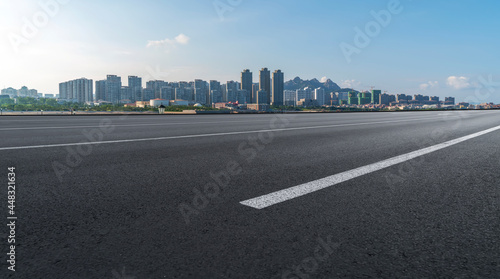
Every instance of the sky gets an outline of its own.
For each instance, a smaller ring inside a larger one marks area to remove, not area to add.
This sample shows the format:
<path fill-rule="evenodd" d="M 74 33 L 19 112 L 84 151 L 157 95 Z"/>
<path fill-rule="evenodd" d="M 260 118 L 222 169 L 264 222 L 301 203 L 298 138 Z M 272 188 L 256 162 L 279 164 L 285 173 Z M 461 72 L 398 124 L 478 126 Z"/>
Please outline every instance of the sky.
<path fill-rule="evenodd" d="M 489 0 L 479 2 L 470 0 L 374 0 L 370 1 L 330 0 L 136 0 L 0 0 L 0 88 L 28 86 L 40 92 L 58 94 L 58 83 L 83 77 L 95 80 L 105 79 L 108 74 L 120 75 L 125 86 L 129 75 L 142 76 L 144 85 L 147 80 L 190 81 L 195 79 L 239 80 L 242 69 L 251 69 L 256 83 L 260 68 L 280 69 L 284 72 L 286 81 L 298 76 L 304 79 L 330 79 L 341 86 L 360 90 L 380 89 L 390 94 L 421 94 L 441 97 L 454 96 L 459 100 L 474 103 L 491 102 L 500 103 L 500 39 L 498 35 L 500 2 Z"/>

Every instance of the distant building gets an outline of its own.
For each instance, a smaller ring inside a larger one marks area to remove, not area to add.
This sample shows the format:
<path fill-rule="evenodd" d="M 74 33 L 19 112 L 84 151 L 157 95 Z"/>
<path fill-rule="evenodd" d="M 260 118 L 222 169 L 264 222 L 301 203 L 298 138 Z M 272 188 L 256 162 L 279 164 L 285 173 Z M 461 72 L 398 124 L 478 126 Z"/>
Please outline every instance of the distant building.
<path fill-rule="evenodd" d="M 284 105 L 287 106 L 295 106 L 296 104 L 296 91 L 294 90 L 284 90 Z"/>
<path fill-rule="evenodd" d="M 430 99 L 430 101 L 437 102 L 441 101 L 440 100 L 440 98 L 436 96 L 431 96 Z"/>
<path fill-rule="evenodd" d="M 453 97 L 446 97 L 444 103 L 446 105 L 453 105 L 457 104 L 455 102 L 455 98 Z"/>
<path fill-rule="evenodd" d="M 210 80 L 209 83 L 209 98 L 208 102 L 211 104 L 222 102 L 223 99 L 222 94 L 220 82 L 215 80 Z"/>
<path fill-rule="evenodd" d="M 15 89 L 11 87 L 7 88 L 1 90 L 1 95 L 9 95 L 10 97 L 14 97 L 18 95 L 18 90 Z"/>
<path fill-rule="evenodd" d="M 246 90 L 238 89 L 236 95 L 236 101 L 240 104 L 242 104 L 249 103 L 251 98 L 249 92 Z"/>
<path fill-rule="evenodd" d="M 233 103 L 237 101 L 237 91 L 239 87 L 240 87 L 238 82 L 232 81 L 227 81 L 225 88 L 226 88 L 225 93 L 226 93 L 225 97 L 225 101 L 227 102 L 231 102 Z"/>
<path fill-rule="evenodd" d="M 391 100 L 390 95 L 389 95 L 385 93 L 379 96 L 379 103 L 380 105 L 384 105 L 388 106 L 390 104 Z"/>
<path fill-rule="evenodd" d="M 122 86 L 120 90 L 120 101 L 123 102 L 123 100 L 129 100 L 126 102 L 132 102 L 134 99 L 134 97 L 132 93 L 132 89 L 130 87 L 126 86 Z"/>
<path fill-rule="evenodd" d="M 351 105 L 358 105 L 359 103 L 358 96 L 357 98 L 357 93 L 353 91 L 350 91 L 348 94 L 348 104 Z"/>
<path fill-rule="evenodd" d="M 142 78 L 135 76 L 128 76 L 128 87 L 130 88 L 131 92 L 132 96 L 131 94 L 132 101 L 141 101 L 142 99 Z"/>
<path fill-rule="evenodd" d="M 29 89 L 28 92 L 28 96 L 33 97 L 38 97 L 38 91 L 35 89 Z"/>
<path fill-rule="evenodd" d="M 257 95 L 256 102 L 256 104 L 265 104 L 270 105 L 267 103 L 269 99 L 268 100 L 268 95 L 269 95 L 267 91 L 263 90 L 259 90 L 256 95 Z"/>
<path fill-rule="evenodd" d="M 253 81 L 253 75 L 251 71 L 247 69 L 245 69 L 241 74 L 241 90 L 246 90 L 249 94 L 248 104 L 253 102 L 253 87 L 252 89 Z"/>
<path fill-rule="evenodd" d="M 416 94 L 413 96 L 413 100 L 420 102 L 418 103 L 423 103 L 424 101 L 424 96 L 420 94 Z"/>
<path fill-rule="evenodd" d="M 380 100 L 381 90 L 372 90 L 371 101 L 371 103 L 376 104 L 380 104 Z"/>
<path fill-rule="evenodd" d="M 206 84 L 208 83 L 204 81 L 197 78 L 194 82 L 194 92 L 195 98 L 194 96 L 194 101 L 201 104 L 208 104 L 209 102 L 209 85 Z"/>
<path fill-rule="evenodd" d="M 273 72 L 272 79 L 272 104 L 276 106 L 283 106 L 284 104 L 284 73 L 280 70 L 275 70 L 277 71 Z"/>
<path fill-rule="evenodd" d="M 260 70 L 259 83 L 259 91 L 265 91 L 267 94 L 267 99 L 266 103 L 269 104 L 271 103 L 271 93 L 272 95 L 271 89 L 270 72 L 267 68 L 263 68 Z M 259 100 L 260 103 L 263 100 Z"/>
<path fill-rule="evenodd" d="M 314 92 L 314 98 L 317 102 L 319 106 L 322 106 L 326 104 L 325 95 L 325 90 L 321 88 L 316 88 Z"/>
<path fill-rule="evenodd" d="M 25 86 L 22 87 L 22 88 L 18 90 L 18 96 L 20 96 L 25 97 L 29 95 L 29 89 Z"/>
<path fill-rule="evenodd" d="M 94 98 L 93 97 L 93 80 L 84 78 L 73 80 L 65 82 L 59 84 L 59 95 L 61 99 L 68 101 L 75 101 L 81 103 L 89 102 L 93 102 Z"/>
<path fill-rule="evenodd" d="M 160 106 L 160 105 L 169 106 L 170 104 L 170 100 L 160 99 L 153 99 L 151 100 L 150 101 L 150 107 L 152 107 L 156 108 Z"/>
<path fill-rule="evenodd" d="M 102 101 L 106 100 L 106 80 L 99 80 L 95 82 L 95 100 L 98 101 Z"/>
<path fill-rule="evenodd" d="M 152 89 L 144 88 L 142 90 L 142 101 L 147 102 L 148 102 L 152 99 L 155 99 L 155 94 L 153 90 Z"/>
<path fill-rule="evenodd" d="M 119 77 L 115 75 L 107 75 L 107 77 L 105 85 L 105 100 L 112 103 L 117 104 L 119 103 L 121 99 L 120 92 L 122 86 L 121 77 Z"/>
<path fill-rule="evenodd" d="M 312 89 L 308 87 L 305 88 L 296 90 L 296 98 L 295 96 L 296 104 L 294 105 L 298 105 L 298 102 L 302 99 L 314 99 L 314 91 L 312 91 Z"/>
<path fill-rule="evenodd" d="M 171 86 L 165 86 L 167 87 L 162 87 L 161 92 L 161 99 L 170 100 L 174 100 L 175 98 L 175 88 L 174 88 Z"/>
<path fill-rule="evenodd" d="M 371 102 L 371 93 L 365 91 L 365 92 L 360 93 L 358 97 L 358 104 L 361 105 L 370 104 Z"/>
<path fill-rule="evenodd" d="M 155 98 L 160 98 L 161 96 L 161 88 L 167 86 L 169 84 L 162 80 L 151 80 L 146 83 L 146 88 L 152 90 L 154 93 Z"/>
<path fill-rule="evenodd" d="M 270 108 L 271 107 L 267 104 L 247 104 L 247 110 L 262 111 L 268 111 Z M 261 91 L 265 92 L 264 90 Z"/>

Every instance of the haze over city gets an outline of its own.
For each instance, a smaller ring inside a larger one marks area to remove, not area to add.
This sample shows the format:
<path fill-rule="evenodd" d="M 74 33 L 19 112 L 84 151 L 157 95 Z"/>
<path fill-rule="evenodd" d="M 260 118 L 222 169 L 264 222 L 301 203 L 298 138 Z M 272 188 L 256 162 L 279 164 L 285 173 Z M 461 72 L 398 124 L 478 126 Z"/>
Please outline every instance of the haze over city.
<path fill-rule="evenodd" d="M 0 30 L 3 35 L 0 44 L 3 66 L 0 70 L 0 87 L 35 88 L 41 92 L 57 94 L 59 82 L 83 77 L 99 81 L 112 73 L 120 76 L 137 75 L 143 77 L 144 82 L 154 79 L 173 81 L 201 79 L 208 80 L 238 80 L 242 68 L 259 69 L 264 66 L 273 69 L 283 69 L 286 81 L 298 76 L 307 79 L 328 77 L 340 85 L 362 91 L 373 86 L 394 94 L 422 94 L 442 97 L 455 96 L 459 102 L 476 95 L 478 88 L 484 90 L 497 86 L 500 79 L 497 68 L 499 60 L 496 51 L 500 39 L 495 35 L 497 2 L 478 5 L 471 1 L 452 2 L 446 1 L 375 1 L 354 3 L 350 1 L 224 1 L 144 1 L 140 2 L 100 1 L 35 1 L 21 0 L 0 2 Z M 371 36 L 362 45 L 355 43 L 360 31 Z M 486 101 L 500 102 L 499 94 L 491 94 Z M 357 51 L 346 56 L 345 45 L 355 47 Z M 26 36 L 23 32 L 31 24 L 36 27 Z M 371 22 L 380 22 L 378 28 L 372 29 Z M 384 19 L 382 11 L 389 11 L 390 17 Z"/>

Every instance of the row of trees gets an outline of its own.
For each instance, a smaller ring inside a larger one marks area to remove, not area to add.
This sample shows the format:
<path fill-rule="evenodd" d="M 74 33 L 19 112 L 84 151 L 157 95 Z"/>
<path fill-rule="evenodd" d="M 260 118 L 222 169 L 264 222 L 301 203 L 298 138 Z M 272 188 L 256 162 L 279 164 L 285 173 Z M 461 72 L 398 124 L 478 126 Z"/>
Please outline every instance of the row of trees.
<path fill-rule="evenodd" d="M 82 103 L 77 103 L 67 102 L 59 103 L 56 99 L 44 98 L 37 99 L 32 97 L 20 97 L 15 99 L 5 98 L 0 99 L 0 109 L 7 111 L 68 111 L 72 110 L 79 111 L 125 111 L 123 112 L 132 111 L 156 111 L 159 109 L 148 107 L 144 108 L 128 107 L 124 107 L 123 105 L 105 104 L 98 106 L 93 106 Z M 169 106 L 164 110 L 169 111 L 178 111 L 198 109 L 207 110 L 214 110 L 210 107 L 177 106 Z"/>

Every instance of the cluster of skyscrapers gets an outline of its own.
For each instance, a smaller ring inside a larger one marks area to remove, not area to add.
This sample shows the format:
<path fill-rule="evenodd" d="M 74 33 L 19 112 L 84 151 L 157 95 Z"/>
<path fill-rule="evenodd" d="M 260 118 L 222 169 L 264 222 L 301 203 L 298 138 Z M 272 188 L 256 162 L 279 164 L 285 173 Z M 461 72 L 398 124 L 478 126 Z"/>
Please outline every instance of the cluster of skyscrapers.
<path fill-rule="evenodd" d="M 381 90 L 373 90 L 370 92 L 362 92 L 358 93 L 352 91 L 347 93 L 347 98 L 339 99 L 339 104 L 360 105 L 370 104 L 390 106 L 399 105 L 455 105 L 455 97 L 446 97 L 443 103 L 438 96 L 425 96 L 420 94 L 410 95 L 403 94 L 391 95 L 381 92 Z"/>
<path fill-rule="evenodd" d="M 99 80 L 95 82 L 95 98 L 93 94 L 93 80 L 83 78 L 65 82 L 59 84 L 59 98 L 79 102 L 107 102 L 116 104 L 125 103 L 132 103 L 138 101 L 149 101 L 154 99 L 173 100 L 183 100 L 204 105 L 211 105 L 216 103 L 227 102 L 243 104 L 251 104 L 284 105 L 284 74 L 280 69 L 272 73 L 266 68 L 262 68 L 259 73 L 259 83 L 253 83 L 253 73 L 247 69 L 242 72 L 240 81 L 227 81 L 224 85 L 216 80 L 205 81 L 199 79 L 189 82 L 184 81 L 174 82 L 168 82 L 161 80 L 153 80 L 146 82 L 146 88 L 142 87 L 142 77 L 128 76 L 128 86 L 123 86 L 121 77 L 109 74 L 105 80 Z"/>
<path fill-rule="evenodd" d="M 1 90 L 1 95 L 7 95 L 13 98 L 16 97 L 35 97 L 35 98 L 43 96 L 43 94 L 38 92 L 38 90 L 34 89 L 29 89 L 28 87 L 24 86 L 19 89 L 15 89 L 11 87 L 7 88 Z M 46 97 L 55 97 L 51 94 L 44 94 L 49 96 Z"/>
<path fill-rule="evenodd" d="M 367 105 L 380 106 L 399 106 L 412 105 L 416 106 L 431 105 L 455 105 L 455 97 L 446 97 L 444 101 L 440 101 L 440 98 L 436 96 L 426 96 L 418 94 L 412 96 L 403 94 L 392 95 L 380 92 L 382 90 L 375 90 L 360 92 L 353 91 L 345 92 L 325 92 L 325 89 L 321 88 L 311 89 L 313 88 L 306 87 L 306 88 L 295 90 L 284 90 L 284 104 L 287 106 L 302 106 L 306 107 L 327 106 L 343 106 L 363 106 Z"/>

